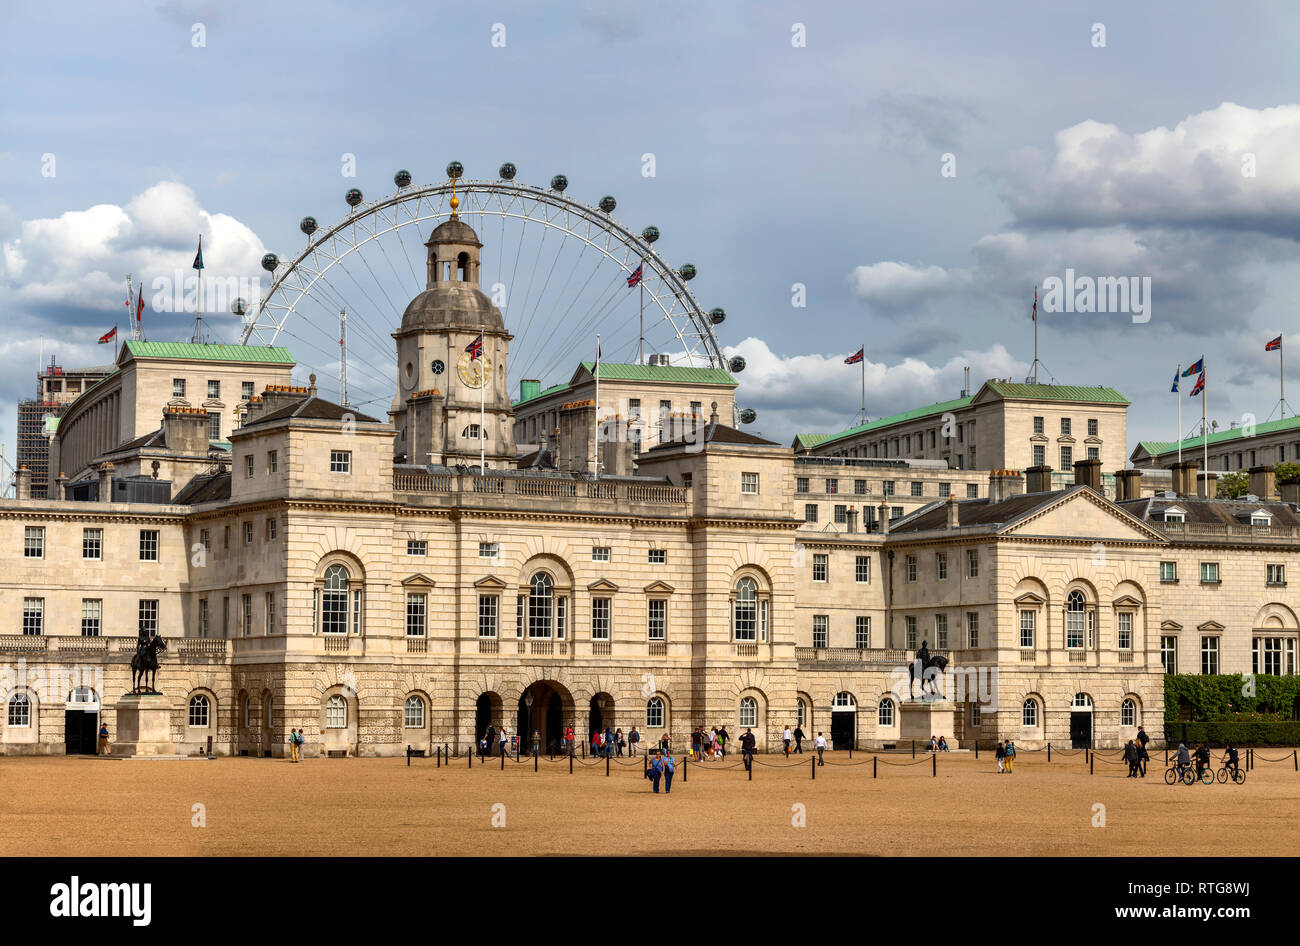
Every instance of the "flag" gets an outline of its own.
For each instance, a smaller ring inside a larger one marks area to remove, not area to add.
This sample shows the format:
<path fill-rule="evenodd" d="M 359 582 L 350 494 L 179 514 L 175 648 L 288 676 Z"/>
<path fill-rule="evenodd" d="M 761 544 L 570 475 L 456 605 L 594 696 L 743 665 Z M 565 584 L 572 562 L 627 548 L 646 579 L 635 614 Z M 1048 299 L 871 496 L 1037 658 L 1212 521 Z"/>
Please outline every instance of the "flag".
<path fill-rule="evenodd" d="M 136 321 L 139 325 L 141 318 L 144 305 L 143 300 L 143 293 L 142 284 L 141 282 L 135 316 Z"/>
<path fill-rule="evenodd" d="M 598 342 L 596 358 L 594 366 L 594 369 L 598 369 L 600 361 L 601 355 L 601 346 L 599 342 Z"/>
<path fill-rule="evenodd" d="M 1193 397 L 1198 395 L 1203 392 L 1205 380 L 1205 373 L 1202 371 L 1195 385 L 1188 395 Z"/>
<path fill-rule="evenodd" d="M 865 345 L 855 354 L 845 358 L 844 363 L 848 365 L 856 364 L 862 362 L 864 359 L 864 351 Z"/>
<path fill-rule="evenodd" d="M 1176 370 L 1171 389 L 1171 393 L 1177 393 L 1179 390 L 1179 372 L 1177 368 Z"/>
<path fill-rule="evenodd" d="M 470 354 L 470 360 L 473 361 L 483 356 L 483 336 L 481 333 L 473 341 L 466 346 L 465 351 Z"/>
<path fill-rule="evenodd" d="M 197 270 L 202 270 L 204 266 L 202 258 L 201 234 L 199 238 L 198 249 L 192 267 Z"/>
<path fill-rule="evenodd" d="M 1182 377 L 1188 377 L 1203 372 L 1203 357 L 1182 372 Z"/>
<path fill-rule="evenodd" d="M 117 331 L 117 326 L 115 325 L 113 329 L 99 337 L 98 342 L 100 344 L 105 344 L 111 342 L 115 338 Z"/>
<path fill-rule="evenodd" d="M 643 264 L 639 264 L 637 268 L 631 274 L 627 279 L 627 287 L 634 287 L 638 285 L 642 278 L 642 270 Z"/>
<path fill-rule="evenodd" d="M 1266 351 L 1281 350 L 1282 346 L 1282 334 L 1273 339 L 1266 344 Z"/>
<path fill-rule="evenodd" d="M 1037 299 L 1037 288 L 1035 285 L 1033 307 L 1031 311 L 1031 320 L 1036 321 Z"/>

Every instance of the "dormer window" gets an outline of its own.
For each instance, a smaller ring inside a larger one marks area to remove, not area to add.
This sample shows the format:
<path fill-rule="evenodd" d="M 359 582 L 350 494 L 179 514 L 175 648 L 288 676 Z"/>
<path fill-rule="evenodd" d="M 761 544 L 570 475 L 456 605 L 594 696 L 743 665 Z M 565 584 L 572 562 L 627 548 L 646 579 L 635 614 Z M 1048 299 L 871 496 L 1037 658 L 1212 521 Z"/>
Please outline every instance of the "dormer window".
<path fill-rule="evenodd" d="M 1186 519 L 1186 512 L 1182 507 L 1172 506 L 1165 509 L 1163 515 L 1163 521 L 1167 523 L 1185 523 Z"/>

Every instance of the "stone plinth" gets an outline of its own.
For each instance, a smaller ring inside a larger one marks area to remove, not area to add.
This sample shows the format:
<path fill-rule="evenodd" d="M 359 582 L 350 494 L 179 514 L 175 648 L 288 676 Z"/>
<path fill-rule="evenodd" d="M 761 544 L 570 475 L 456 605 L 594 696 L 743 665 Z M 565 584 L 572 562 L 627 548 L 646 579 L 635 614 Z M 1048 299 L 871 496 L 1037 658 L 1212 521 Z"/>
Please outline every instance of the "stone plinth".
<path fill-rule="evenodd" d="M 177 750 L 172 740 L 170 722 L 172 710 L 170 699 L 161 694 L 126 694 L 119 698 L 115 706 L 117 726 L 116 737 L 111 746 L 112 755 L 122 757 L 161 757 L 178 755 Z"/>
<path fill-rule="evenodd" d="M 931 737 L 944 737 L 950 746 L 956 749 L 955 742 L 954 724 L 956 708 L 954 703 L 947 701 L 909 701 L 900 703 L 900 742 L 906 742 L 912 740 L 928 744 Z"/>

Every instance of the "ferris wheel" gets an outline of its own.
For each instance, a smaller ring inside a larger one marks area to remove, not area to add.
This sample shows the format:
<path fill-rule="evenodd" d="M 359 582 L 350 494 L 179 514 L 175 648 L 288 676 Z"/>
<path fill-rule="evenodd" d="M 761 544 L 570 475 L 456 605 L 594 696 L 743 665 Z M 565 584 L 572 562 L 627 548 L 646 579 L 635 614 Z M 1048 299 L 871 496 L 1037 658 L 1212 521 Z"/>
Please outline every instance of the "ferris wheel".
<path fill-rule="evenodd" d="M 253 306 L 237 300 L 233 311 L 242 318 L 241 344 L 289 346 L 302 369 L 312 369 L 323 391 L 337 378 L 340 402 L 377 409 L 390 402 L 397 379 L 395 346 L 389 334 L 399 326 L 405 305 L 426 287 L 424 242 L 433 228 L 450 218 L 455 197 L 459 218 L 475 228 L 483 248 L 480 287 L 501 310 L 512 336 L 508 383 L 515 392 L 524 378 L 550 384 L 567 382 L 578 362 L 593 359 L 598 333 L 604 362 L 663 364 L 744 371 L 743 357 L 725 357 L 714 330 L 727 319 L 721 306 L 704 311 L 687 285 L 697 274 L 693 264 L 670 265 L 654 248 L 660 230 L 648 225 L 638 234 L 611 216 L 617 204 L 611 195 L 592 206 L 566 195 L 567 177 L 555 174 L 547 189 L 518 183 L 514 164 L 502 164 L 496 180 L 466 180 L 460 162 L 450 163 L 443 182 L 416 186 L 408 170 L 395 173 L 396 193 L 368 203 L 356 187 L 344 194 L 350 213 L 326 228 L 309 215 L 299 222 L 307 245 L 291 257 L 268 252 L 261 260 L 273 283 Z M 753 411 L 741 411 L 742 422 L 753 422 Z"/>

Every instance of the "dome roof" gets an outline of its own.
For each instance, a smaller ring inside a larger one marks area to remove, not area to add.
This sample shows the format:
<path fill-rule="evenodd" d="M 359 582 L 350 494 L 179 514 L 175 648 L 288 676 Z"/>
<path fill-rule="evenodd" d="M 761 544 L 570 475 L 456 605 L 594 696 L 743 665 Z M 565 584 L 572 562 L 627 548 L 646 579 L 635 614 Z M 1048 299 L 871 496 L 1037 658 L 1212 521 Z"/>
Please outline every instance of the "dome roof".
<path fill-rule="evenodd" d="M 408 305 L 403 315 L 401 326 L 402 331 L 417 329 L 454 329 L 495 332 L 505 332 L 503 316 L 487 295 L 475 286 L 461 282 L 439 284 L 418 294 Z"/>
<path fill-rule="evenodd" d="M 456 215 L 434 228 L 425 246 L 448 243 L 469 244 L 481 247 L 482 245 L 472 227 L 465 223 Z"/>

